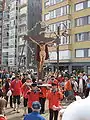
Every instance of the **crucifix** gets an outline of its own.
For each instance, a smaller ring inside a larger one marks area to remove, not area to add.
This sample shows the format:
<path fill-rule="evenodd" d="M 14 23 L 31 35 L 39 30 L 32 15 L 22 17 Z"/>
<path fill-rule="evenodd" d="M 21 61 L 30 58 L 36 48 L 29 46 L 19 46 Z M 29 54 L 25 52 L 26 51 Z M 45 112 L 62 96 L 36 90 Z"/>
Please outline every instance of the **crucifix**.
<path fill-rule="evenodd" d="M 29 36 L 24 36 L 24 40 L 25 39 L 29 38 L 27 39 L 30 40 L 36 44 L 37 44 L 37 59 L 39 62 L 39 69 L 38 67 L 39 72 L 41 72 L 44 64 L 45 63 L 45 59 L 46 61 L 49 57 L 48 52 L 48 45 L 54 43 L 52 42 L 56 41 L 51 38 L 44 38 L 43 36 L 43 39 L 40 35 L 37 37 L 35 36 L 34 38 Z M 39 41 L 36 40 L 40 39 L 39 40 Z M 44 40 L 44 41 L 43 42 L 43 40 Z"/>

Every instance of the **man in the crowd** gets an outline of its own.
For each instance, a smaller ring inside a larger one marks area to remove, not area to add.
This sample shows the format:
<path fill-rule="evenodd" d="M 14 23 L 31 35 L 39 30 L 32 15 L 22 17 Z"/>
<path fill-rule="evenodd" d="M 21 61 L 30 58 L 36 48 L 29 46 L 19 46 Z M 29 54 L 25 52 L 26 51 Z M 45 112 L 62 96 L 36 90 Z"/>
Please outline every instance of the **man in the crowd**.
<path fill-rule="evenodd" d="M 37 101 L 36 101 L 32 103 L 32 112 L 28 114 L 24 117 L 24 120 L 45 120 L 45 118 L 39 114 L 41 107 L 40 103 Z"/>
<path fill-rule="evenodd" d="M 61 100 L 63 99 L 63 94 L 59 91 L 57 87 L 57 83 L 53 82 L 52 85 L 52 90 L 48 92 L 47 97 L 47 98 L 49 101 L 49 120 L 53 120 L 54 117 L 54 120 L 57 120 L 58 114 L 58 110 L 61 108 L 60 101 Z"/>
<path fill-rule="evenodd" d="M 67 77 L 65 77 L 65 83 L 64 87 L 65 95 L 67 97 L 73 94 L 72 84 L 73 76 L 71 76 L 70 79 Z M 66 99 L 66 100 L 67 100 L 68 99 Z"/>
<path fill-rule="evenodd" d="M 22 83 L 20 79 L 19 81 L 19 75 L 16 75 L 15 79 L 11 82 L 11 88 L 13 95 L 14 109 L 15 112 L 16 108 L 16 101 L 17 103 L 17 113 L 19 113 L 19 109 L 20 101 L 21 89 Z"/>
<path fill-rule="evenodd" d="M 32 103 L 35 101 L 39 101 L 40 93 L 40 91 L 37 86 L 37 83 L 33 83 L 31 86 L 31 90 L 28 90 L 25 97 L 28 99 L 28 113 L 31 113 L 32 111 Z"/>
<path fill-rule="evenodd" d="M 57 87 L 58 85 L 58 80 L 54 78 L 56 77 L 52 76 L 51 75 L 50 81 L 49 79 L 48 84 L 52 84 L 53 82 L 57 83 Z"/>
<path fill-rule="evenodd" d="M 81 96 L 82 98 L 85 92 L 86 87 L 85 80 L 83 78 L 83 73 L 80 73 L 79 76 L 78 83 L 79 91 L 78 91 Z"/>
<path fill-rule="evenodd" d="M 40 113 L 43 114 L 45 113 L 45 103 L 46 99 L 47 89 L 48 86 L 43 86 L 45 84 L 45 80 L 43 79 L 42 83 L 41 81 L 42 86 L 40 87 L 41 92 L 39 100 L 40 100 L 41 108 Z"/>
<path fill-rule="evenodd" d="M 31 78 L 26 78 L 26 81 L 22 86 L 21 88 L 23 97 L 24 102 L 23 100 L 24 110 L 24 116 L 26 113 L 27 101 L 27 100 L 26 96 L 25 96 L 28 90 L 30 90 L 31 82 L 33 82 L 29 79 Z"/>

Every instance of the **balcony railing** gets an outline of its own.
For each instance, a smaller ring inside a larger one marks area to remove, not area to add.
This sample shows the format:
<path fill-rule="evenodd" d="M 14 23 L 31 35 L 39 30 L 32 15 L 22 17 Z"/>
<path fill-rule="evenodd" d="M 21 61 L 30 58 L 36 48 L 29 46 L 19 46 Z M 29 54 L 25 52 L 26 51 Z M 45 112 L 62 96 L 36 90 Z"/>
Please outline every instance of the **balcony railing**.
<path fill-rule="evenodd" d="M 19 21 L 19 26 L 26 25 L 27 23 L 27 21 Z"/>
<path fill-rule="evenodd" d="M 27 6 L 27 2 L 26 2 L 22 4 L 19 4 L 19 8 L 23 8 L 23 7 Z"/>
<path fill-rule="evenodd" d="M 26 31 L 21 31 L 21 33 L 20 31 L 18 35 L 21 36 L 26 34 Z"/>

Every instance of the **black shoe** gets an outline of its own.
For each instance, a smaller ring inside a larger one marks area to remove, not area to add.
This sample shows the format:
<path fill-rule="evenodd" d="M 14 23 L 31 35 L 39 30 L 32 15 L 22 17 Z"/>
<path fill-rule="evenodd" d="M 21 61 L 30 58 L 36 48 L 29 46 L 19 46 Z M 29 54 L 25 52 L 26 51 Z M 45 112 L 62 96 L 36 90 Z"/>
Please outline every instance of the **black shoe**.
<path fill-rule="evenodd" d="M 13 106 L 10 106 L 10 108 L 13 108 Z"/>

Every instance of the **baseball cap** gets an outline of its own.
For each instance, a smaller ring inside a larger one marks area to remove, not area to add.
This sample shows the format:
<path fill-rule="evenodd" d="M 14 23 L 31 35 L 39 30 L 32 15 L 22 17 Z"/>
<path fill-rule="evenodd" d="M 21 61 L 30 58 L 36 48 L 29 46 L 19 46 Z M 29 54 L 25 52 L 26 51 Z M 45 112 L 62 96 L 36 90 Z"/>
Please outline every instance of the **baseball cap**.
<path fill-rule="evenodd" d="M 41 108 L 41 104 L 37 101 L 36 101 L 32 103 L 32 108 L 35 109 L 40 109 Z"/>

